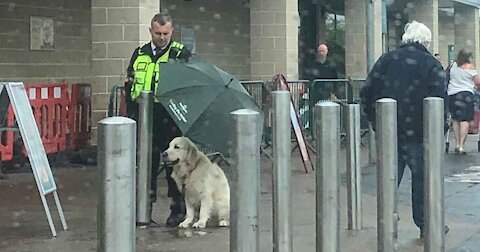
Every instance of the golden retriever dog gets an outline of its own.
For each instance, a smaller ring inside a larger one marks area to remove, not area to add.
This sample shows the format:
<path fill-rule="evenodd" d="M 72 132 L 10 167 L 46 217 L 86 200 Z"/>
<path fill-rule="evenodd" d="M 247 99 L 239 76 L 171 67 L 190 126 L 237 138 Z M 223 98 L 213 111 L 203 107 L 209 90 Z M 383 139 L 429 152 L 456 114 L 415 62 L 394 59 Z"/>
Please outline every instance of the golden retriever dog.
<path fill-rule="evenodd" d="M 169 147 L 163 154 L 164 158 L 172 162 L 173 167 L 173 171 L 171 176 L 175 181 L 179 189 L 185 195 L 186 211 L 186 217 L 184 221 L 179 224 L 179 227 L 186 228 L 192 223 L 195 217 L 196 212 L 198 216 L 198 221 L 192 224 L 192 228 L 204 228 L 208 220 L 212 214 L 217 214 L 219 220 L 218 225 L 222 227 L 229 226 L 230 202 L 230 188 L 226 177 L 222 169 L 216 164 L 212 163 L 206 155 L 197 149 L 194 143 L 189 139 L 185 137 L 177 137 L 170 142 Z"/>

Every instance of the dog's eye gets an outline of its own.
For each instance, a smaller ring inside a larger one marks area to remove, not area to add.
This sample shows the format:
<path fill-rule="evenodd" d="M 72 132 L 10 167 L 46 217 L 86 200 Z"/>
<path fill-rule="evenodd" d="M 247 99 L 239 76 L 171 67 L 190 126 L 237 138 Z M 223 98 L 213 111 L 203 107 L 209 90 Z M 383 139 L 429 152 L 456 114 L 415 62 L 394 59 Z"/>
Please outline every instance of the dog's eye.
<path fill-rule="evenodd" d="M 174 149 L 179 149 L 179 147 L 180 146 L 176 145 L 175 144 Z"/>

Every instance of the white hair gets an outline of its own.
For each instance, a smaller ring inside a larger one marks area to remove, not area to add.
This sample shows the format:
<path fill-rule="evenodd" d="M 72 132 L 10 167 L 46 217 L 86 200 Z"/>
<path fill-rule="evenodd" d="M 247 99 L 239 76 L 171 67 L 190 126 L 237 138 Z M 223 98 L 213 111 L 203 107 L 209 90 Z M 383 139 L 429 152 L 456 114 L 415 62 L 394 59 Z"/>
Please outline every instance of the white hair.
<path fill-rule="evenodd" d="M 424 46 L 424 47 L 429 48 L 432 38 L 432 34 L 430 30 L 425 24 L 417 22 L 418 21 L 413 20 L 411 23 L 407 23 L 404 28 L 405 32 L 402 37 L 402 42 L 405 43 L 419 43 Z"/>

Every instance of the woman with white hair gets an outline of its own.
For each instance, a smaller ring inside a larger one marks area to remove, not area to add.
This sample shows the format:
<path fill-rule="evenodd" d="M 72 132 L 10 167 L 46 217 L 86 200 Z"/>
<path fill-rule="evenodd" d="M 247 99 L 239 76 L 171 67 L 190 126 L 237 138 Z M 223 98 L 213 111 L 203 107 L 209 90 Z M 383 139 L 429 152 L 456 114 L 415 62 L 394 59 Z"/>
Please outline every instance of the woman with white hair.
<path fill-rule="evenodd" d="M 449 96 L 449 109 L 452 119 L 452 125 L 456 142 L 455 153 L 466 154 L 464 146 L 469 130 L 469 122 L 473 120 L 474 116 L 474 92 L 476 87 L 480 86 L 480 78 L 478 75 L 474 65 L 472 64 L 473 60 L 473 52 L 462 48 L 458 54 L 456 62 L 453 63 L 450 69 L 450 77 L 447 92 Z"/>
<path fill-rule="evenodd" d="M 420 228 L 420 237 L 424 237 L 424 191 L 423 128 L 423 99 L 432 96 L 447 99 L 444 70 L 441 64 L 428 50 L 431 40 L 431 32 L 424 24 L 413 21 L 405 26 L 405 32 L 402 38 L 403 44 L 394 50 L 385 54 L 377 61 L 368 75 L 365 85 L 360 94 L 363 107 L 369 121 L 375 125 L 375 102 L 381 98 L 394 98 L 397 102 L 398 184 L 400 184 L 406 165 L 411 170 L 412 178 L 412 207 L 414 223 Z M 447 226 L 444 231 L 449 231 Z"/>
<path fill-rule="evenodd" d="M 432 34 L 430 30 L 425 24 L 417 22 L 415 20 L 410 23 L 407 23 L 404 28 L 405 32 L 402 36 L 402 41 L 404 44 L 413 43 L 418 43 L 422 45 L 427 49 L 430 47 L 431 40 L 432 36 Z"/>

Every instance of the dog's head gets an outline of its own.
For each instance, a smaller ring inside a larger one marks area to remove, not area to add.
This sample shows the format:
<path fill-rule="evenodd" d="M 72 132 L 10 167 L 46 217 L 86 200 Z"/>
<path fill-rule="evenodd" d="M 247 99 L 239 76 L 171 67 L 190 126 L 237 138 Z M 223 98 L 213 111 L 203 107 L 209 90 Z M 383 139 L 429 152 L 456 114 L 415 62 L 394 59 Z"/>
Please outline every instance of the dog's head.
<path fill-rule="evenodd" d="M 191 140 L 186 137 L 175 137 L 169 144 L 169 148 L 162 154 L 165 159 L 171 161 L 173 165 L 177 164 L 181 162 L 186 163 L 195 163 L 199 156 L 198 153 L 199 151 L 196 146 Z"/>

